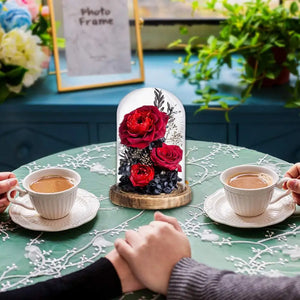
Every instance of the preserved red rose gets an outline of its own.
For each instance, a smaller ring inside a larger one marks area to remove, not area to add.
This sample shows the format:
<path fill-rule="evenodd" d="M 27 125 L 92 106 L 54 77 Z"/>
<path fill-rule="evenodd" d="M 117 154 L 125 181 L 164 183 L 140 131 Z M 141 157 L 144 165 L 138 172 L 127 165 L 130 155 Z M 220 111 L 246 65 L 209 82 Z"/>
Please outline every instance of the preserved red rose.
<path fill-rule="evenodd" d="M 138 187 L 143 187 L 147 185 L 152 180 L 153 180 L 155 173 L 154 169 L 152 166 L 144 165 L 139 163 L 131 166 L 130 175 L 130 180 L 133 186 Z"/>
<path fill-rule="evenodd" d="M 183 152 L 181 148 L 179 146 L 175 145 L 168 145 L 164 143 L 163 142 L 162 147 L 153 148 L 151 152 L 151 160 L 153 161 L 154 165 L 160 167 L 164 169 L 170 170 L 172 171 L 177 169 L 180 173 L 182 169 L 180 165 L 179 164 L 182 159 Z"/>
<path fill-rule="evenodd" d="M 129 147 L 139 148 L 142 149 L 147 147 L 152 142 L 161 138 L 163 138 L 166 132 L 166 126 L 169 118 L 167 114 L 158 110 L 157 106 L 143 106 L 125 115 L 123 120 L 119 128 L 119 134 L 122 144 Z"/>

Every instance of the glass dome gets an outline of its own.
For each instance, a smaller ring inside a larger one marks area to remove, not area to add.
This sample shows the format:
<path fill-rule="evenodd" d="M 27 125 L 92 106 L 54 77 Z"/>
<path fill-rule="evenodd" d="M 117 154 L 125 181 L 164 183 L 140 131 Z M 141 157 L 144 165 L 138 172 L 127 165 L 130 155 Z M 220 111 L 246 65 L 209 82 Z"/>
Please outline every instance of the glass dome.
<path fill-rule="evenodd" d="M 165 90 L 156 88 L 144 88 L 135 90 L 124 97 L 118 106 L 117 115 L 117 168 L 118 172 L 117 181 L 117 186 L 124 192 L 152 195 L 169 194 L 178 189 L 178 184 L 185 187 L 185 111 L 183 106 L 179 99 L 171 93 Z"/>

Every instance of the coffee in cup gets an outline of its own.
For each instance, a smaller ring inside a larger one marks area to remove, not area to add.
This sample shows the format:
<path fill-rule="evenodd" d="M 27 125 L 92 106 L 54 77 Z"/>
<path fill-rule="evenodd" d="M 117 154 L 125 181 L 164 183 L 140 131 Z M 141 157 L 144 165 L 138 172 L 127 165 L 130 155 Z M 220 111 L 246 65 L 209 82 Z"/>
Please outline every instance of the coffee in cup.
<path fill-rule="evenodd" d="M 273 181 L 272 177 L 269 175 L 265 173 L 259 172 L 243 172 L 245 173 L 241 173 L 235 174 L 229 177 L 227 181 L 228 185 L 232 186 L 233 187 L 247 189 L 256 189 L 266 187 L 272 185 Z"/>
<path fill-rule="evenodd" d="M 63 191 L 68 189 L 74 186 L 74 183 L 73 183 L 71 178 L 67 178 L 60 176 L 45 176 L 30 184 L 30 189 L 36 192 L 43 193 L 55 193 Z"/>
<path fill-rule="evenodd" d="M 289 190 L 281 193 L 277 197 L 273 197 L 274 190 L 275 188 L 282 189 L 283 183 L 289 180 L 289 178 L 285 177 L 280 180 L 278 174 L 268 167 L 252 165 L 241 165 L 224 170 L 219 177 L 223 185 L 226 199 L 235 213 L 242 216 L 249 217 L 257 216 L 264 213 L 269 204 L 273 204 L 289 194 Z"/>
<path fill-rule="evenodd" d="M 24 190 L 18 186 L 11 189 L 7 194 L 8 200 L 14 204 L 22 206 L 27 209 L 35 210 L 43 217 L 47 219 L 57 219 L 62 218 L 69 214 L 75 202 L 77 194 L 78 186 L 81 180 L 80 174 L 70 169 L 64 168 L 48 168 L 46 169 L 38 170 L 26 176 L 23 181 Z M 13 197 L 13 191 L 17 191 L 20 197 L 22 197 L 28 194 L 32 205 L 25 204 L 21 199 Z"/>

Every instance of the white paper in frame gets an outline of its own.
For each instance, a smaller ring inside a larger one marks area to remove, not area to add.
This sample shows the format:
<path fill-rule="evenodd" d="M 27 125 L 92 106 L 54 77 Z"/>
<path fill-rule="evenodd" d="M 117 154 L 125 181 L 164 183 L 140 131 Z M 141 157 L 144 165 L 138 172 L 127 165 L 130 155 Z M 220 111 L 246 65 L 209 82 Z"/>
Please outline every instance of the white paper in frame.
<path fill-rule="evenodd" d="M 128 8 L 130 35 L 130 67 L 129 72 L 125 70 L 126 66 L 120 69 L 126 71 L 118 73 L 118 69 L 114 73 L 109 70 L 108 74 L 103 74 L 105 71 L 101 74 L 83 75 L 77 76 L 68 72 L 68 66 L 66 56 L 66 48 L 62 49 L 58 47 L 57 38 L 64 38 L 64 26 L 62 25 L 63 17 L 63 1 L 67 1 L 74 2 L 71 0 L 48 0 L 48 4 L 50 11 L 51 24 L 53 39 L 53 50 L 57 88 L 59 92 L 67 92 L 79 90 L 98 88 L 111 86 L 131 84 L 144 82 L 145 75 L 144 75 L 143 52 L 140 32 L 142 23 L 138 14 L 138 4 L 137 0 L 128 0 Z M 101 6 L 101 1 L 99 5 L 96 10 L 87 6 L 85 1 L 81 1 L 82 5 L 81 13 L 82 19 L 77 18 L 77 20 L 83 26 L 95 26 L 100 22 L 113 22 L 114 20 L 110 15 L 111 9 L 109 10 L 105 5 Z M 117 35 L 113 37 L 117 40 Z M 109 3 L 106 1 L 102 1 L 104 3 Z M 109 0 L 112 1 L 119 1 L 117 0 Z M 59 25 L 57 29 L 57 22 Z M 101 40 L 98 44 L 100 46 Z"/>

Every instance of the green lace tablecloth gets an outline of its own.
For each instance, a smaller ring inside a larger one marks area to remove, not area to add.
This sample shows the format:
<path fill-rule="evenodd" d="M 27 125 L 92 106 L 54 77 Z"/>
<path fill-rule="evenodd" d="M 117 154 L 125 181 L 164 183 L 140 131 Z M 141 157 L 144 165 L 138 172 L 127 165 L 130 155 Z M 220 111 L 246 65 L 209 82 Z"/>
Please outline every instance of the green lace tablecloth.
<path fill-rule="evenodd" d="M 20 181 L 29 173 L 38 169 L 53 166 L 67 167 L 78 171 L 82 178 L 80 187 L 96 195 L 100 203 L 100 208 L 96 217 L 91 221 L 79 227 L 60 232 L 41 232 L 29 230 L 14 224 L 6 213 L 1 216 L 0 223 L 0 290 L 5 291 L 72 272 L 90 264 L 110 251 L 116 238 L 123 237 L 126 230 L 136 228 L 153 220 L 153 212 L 119 207 L 112 204 L 109 198 L 109 189 L 116 181 L 116 143 L 105 143 L 92 145 L 55 154 L 30 163 L 14 171 Z M 192 247 L 192 256 L 197 260 L 217 268 L 224 268 L 247 274 L 264 274 L 270 276 L 294 276 L 300 273 L 300 216 L 298 210 L 286 220 L 273 226 L 256 229 L 239 229 L 217 223 L 208 218 L 203 209 L 205 198 L 220 188 L 219 175 L 223 169 L 240 164 L 252 164 L 267 165 L 273 168 L 282 176 L 291 164 L 265 154 L 236 146 L 208 142 L 186 141 L 186 178 L 193 191 L 192 203 L 184 207 L 166 210 L 166 214 L 176 217 L 190 240 Z M 142 291 L 126 295 L 121 299 L 156 299 L 160 297 L 149 291 Z"/>

